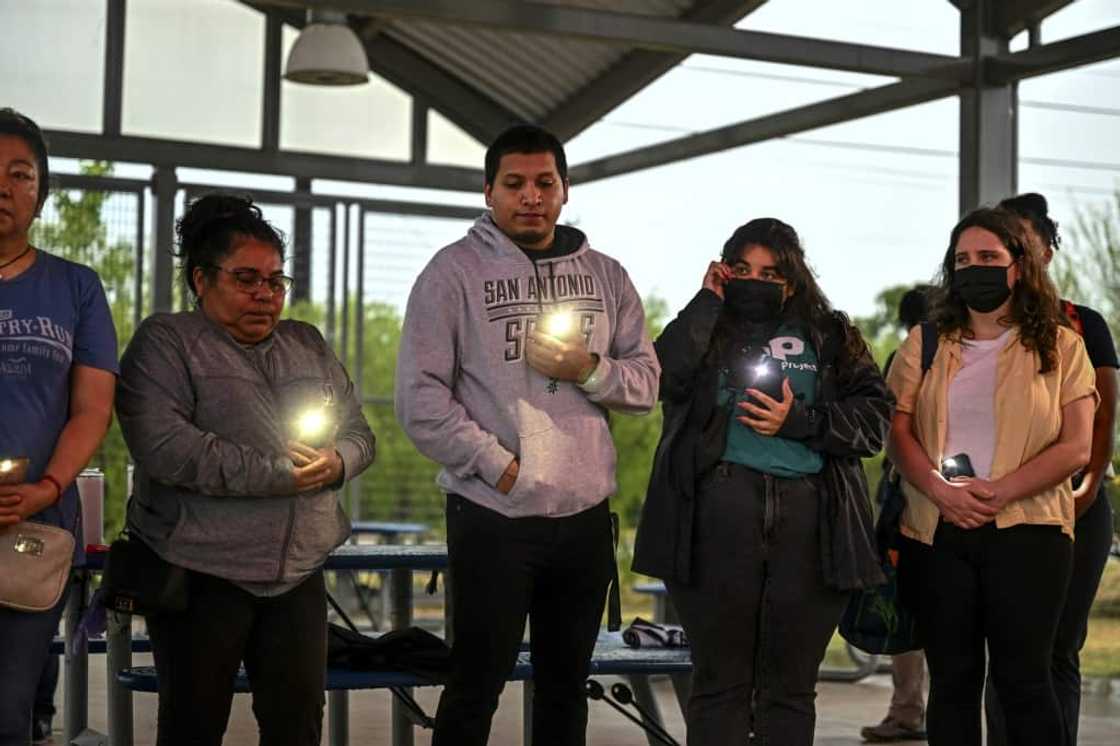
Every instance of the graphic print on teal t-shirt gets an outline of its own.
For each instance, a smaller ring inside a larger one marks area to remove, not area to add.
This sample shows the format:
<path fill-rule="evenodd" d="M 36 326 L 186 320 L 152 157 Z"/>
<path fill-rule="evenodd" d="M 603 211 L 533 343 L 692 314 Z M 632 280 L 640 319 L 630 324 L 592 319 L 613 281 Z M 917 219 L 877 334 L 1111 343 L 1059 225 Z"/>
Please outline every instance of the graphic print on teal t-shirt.
<path fill-rule="evenodd" d="M 762 472 L 782 477 L 795 477 L 819 473 L 823 468 L 824 462 L 821 454 L 796 441 L 776 436 L 763 436 L 733 417 L 729 427 L 723 460 L 742 464 Z M 805 404 L 812 404 L 815 400 L 818 359 L 812 344 L 797 327 L 783 325 L 779 327 L 765 347 L 769 354 L 780 362 L 783 374 L 790 382 L 793 394 Z M 722 406 L 733 406 L 731 399 L 734 393 L 735 404 L 748 398 L 744 391 L 731 392 L 725 376 L 721 375 L 718 403 Z M 732 414 L 739 416 L 747 413 L 737 407 Z"/>

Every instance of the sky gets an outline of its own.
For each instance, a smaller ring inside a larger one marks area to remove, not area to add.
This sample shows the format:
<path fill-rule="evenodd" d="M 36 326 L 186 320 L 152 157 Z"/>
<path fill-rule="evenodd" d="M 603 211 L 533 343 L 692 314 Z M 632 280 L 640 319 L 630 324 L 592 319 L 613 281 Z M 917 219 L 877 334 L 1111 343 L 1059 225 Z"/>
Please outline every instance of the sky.
<path fill-rule="evenodd" d="M 699 289 L 704 270 L 736 226 L 758 216 L 780 217 L 798 230 L 821 285 L 836 306 L 857 315 L 871 313 L 877 292 L 894 284 L 929 280 L 958 214 L 958 105 L 956 97 L 657 168 L 574 187 L 562 218 L 587 232 L 592 246 L 621 260 L 642 294 L 656 293 L 677 310 Z M 126 133 L 255 146 L 260 127 L 261 18 L 256 12 L 227 0 L 129 0 L 127 21 L 124 117 Z M 888 83 L 889 78 L 695 55 L 566 144 L 570 164 Z M 1024 81 L 1021 86 L 1019 189 L 1043 191 L 1059 221 L 1070 225 L 1078 211 L 1108 199 L 1120 182 L 1120 60 Z M 104 10 L 89 0 L 0 0 L 0 17 L 26 33 L 7 35 L 0 52 L 0 69 L 14 70 L 0 87 L 0 104 L 18 107 L 47 127 L 95 131 L 99 128 Z M 771 0 L 738 24 L 742 28 L 952 54 L 959 51 L 959 15 L 947 0 Z M 376 77 L 360 89 L 324 90 L 283 83 L 282 147 L 378 158 L 404 158 L 408 147 L 409 97 Z M 402 306 L 413 278 L 435 251 L 464 233 L 467 222 L 367 215 L 366 297 Z M 1044 43 L 1120 24 L 1120 1 L 1078 0 L 1042 24 Z M 481 167 L 483 148 L 433 111 L 429 156 L 435 161 Z M 482 208 L 481 195 L 316 181 L 316 192 L 448 202 Z M 288 178 L 180 169 L 180 180 L 290 190 Z M 327 216 L 322 211 L 314 217 L 314 296 L 325 294 Z M 291 209 L 269 207 L 268 214 L 284 230 L 291 226 Z M 148 167 L 120 165 L 117 174 L 147 177 Z M 77 163 L 56 158 L 55 169 L 74 172 Z M 528 74 L 534 66 L 564 61 L 544 59 L 526 62 Z M 127 214 L 116 221 L 127 234 Z M 288 29 L 285 49 L 296 38 Z M 1025 47 L 1024 34 L 1011 47 Z"/>

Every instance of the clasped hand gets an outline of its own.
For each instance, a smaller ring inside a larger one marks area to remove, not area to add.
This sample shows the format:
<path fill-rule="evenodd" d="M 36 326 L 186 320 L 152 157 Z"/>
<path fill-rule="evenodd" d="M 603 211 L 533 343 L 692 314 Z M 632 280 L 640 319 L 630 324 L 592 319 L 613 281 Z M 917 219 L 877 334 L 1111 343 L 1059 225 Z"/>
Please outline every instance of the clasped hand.
<path fill-rule="evenodd" d="M 942 516 L 946 521 L 961 528 L 970 529 L 978 528 L 992 521 L 1006 504 L 993 482 L 972 477 L 958 477 L 948 481 L 938 473 L 935 478 L 932 497 Z"/>
<path fill-rule="evenodd" d="M 337 482 L 342 477 L 343 467 L 340 456 L 333 447 L 317 449 L 297 441 L 288 441 L 288 455 L 294 464 L 293 475 L 295 479 L 295 488 L 297 492 L 319 491 Z"/>
<path fill-rule="evenodd" d="M 581 383 L 587 379 L 593 371 L 597 363 L 595 356 L 588 351 L 581 337 L 572 340 L 554 337 L 539 330 L 534 329 L 528 336 L 526 359 L 529 366 L 546 376 L 559 380 Z"/>
<path fill-rule="evenodd" d="M 736 406 L 749 414 L 737 416 L 738 421 L 763 435 L 773 436 L 780 430 L 789 414 L 794 398 L 789 379 L 785 378 L 782 385 L 782 399 L 779 401 L 754 388 L 747 388 L 745 392 L 759 403 L 746 400 L 739 402 Z"/>
<path fill-rule="evenodd" d="M 52 484 L 40 482 L 5 485 L 0 485 L 0 526 L 14 525 L 29 518 L 54 503 L 57 497 L 55 488 Z"/>

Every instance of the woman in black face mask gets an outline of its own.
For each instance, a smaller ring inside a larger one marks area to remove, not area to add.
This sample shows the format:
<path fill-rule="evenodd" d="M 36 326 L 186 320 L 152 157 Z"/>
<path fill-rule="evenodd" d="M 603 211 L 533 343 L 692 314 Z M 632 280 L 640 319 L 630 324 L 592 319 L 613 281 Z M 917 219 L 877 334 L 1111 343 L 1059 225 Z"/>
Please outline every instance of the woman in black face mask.
<path fill-rule="evenodd" d="M 928 741 L 933 746 L 980 746 L 980 716 L 986 649 L 992 677 L 1005 718 L 1007 742 L 1021 746 L 1065 744 L 1066 740 L 1050 674 L 1051 652 L 1071 569 L 1074 504 L 1069 477 L 1088 463 L 1095 402 L 1094 373 L 1080 337 L 1068 326 L 1037 249 L 1032 249 L 1019 217 L 1000 209 L 980 209 L 966 216 L 952 231 L 942 268 L 939 296 L 931 315 L 937 340 L 936 355 L 923 375 L 921 330 L 915 328 L 898 352 L 887 377 L 899 404 L 892 422 L 889 455 L 902 477 L 908 505 L 901 519 L 900 591 L 916 613 L 930 671 L 931 685 L 927 715 Z"/>
<path fill-rule="evenodd" d="M 813 740 L 816 673 L 850 590 L 881 582 L 860 458 L 876 454 L 885 439 L 893 401 L 860 335 L 843 314 L 833 311 L 808 268 L 795 230 L 779 220 L 764 217 L 738 228 L 724 246 L 722 261 L 710 264 L 700 291 L 654 343 L 662 366 L 663 431 L 636 540 L 634 570 L 664 579 L 691 644 L 694 673 L 687 717 L 689 746 L 742 743 L 753 731 L 756 744 L 810 745 Z"/>

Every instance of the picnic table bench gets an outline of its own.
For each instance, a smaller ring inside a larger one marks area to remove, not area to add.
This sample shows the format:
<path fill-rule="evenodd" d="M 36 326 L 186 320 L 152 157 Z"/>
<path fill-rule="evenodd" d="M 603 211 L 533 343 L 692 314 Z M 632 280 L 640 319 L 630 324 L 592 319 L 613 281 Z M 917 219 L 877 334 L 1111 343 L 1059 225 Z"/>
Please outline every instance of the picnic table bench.
<path fill-rule="evenodd" d="M 637 700 L 658 724 L 662 725 L 660 714 L 648 688 L 641 686 L 647 676 L 658 674 L 688 674 L 692 668 L 688 649 L 631 649 L 623 643 L 620 634 L 607 632 L 600 635 L 591 661 L 590 676 L 620 676 L 629 678 Z M 330 710 L 328 721 L 329 744 L 339 746 L 348 742 L 349 728 L 347 692 L 358 690 L 434 686 L 438 684 L 422 676 L 404 671 L 388 670 L 361 671 L 332 667 L 327 670 L 326 689 L 333 698 L 343 697 Z M 154 667 L 137 667 L 120 670 L 116 676 L 120 684 L 131 691 L 153 693 L 158 691 L 158 678 Z M 522 651 L 508 680 L 525 682 L 525 743 L 530 744 L 531 723 L 532 665 L 528 651 Z M 235 692 L 249 692 L 249 681 L 242 670 L 235 680 Z"/>

